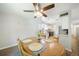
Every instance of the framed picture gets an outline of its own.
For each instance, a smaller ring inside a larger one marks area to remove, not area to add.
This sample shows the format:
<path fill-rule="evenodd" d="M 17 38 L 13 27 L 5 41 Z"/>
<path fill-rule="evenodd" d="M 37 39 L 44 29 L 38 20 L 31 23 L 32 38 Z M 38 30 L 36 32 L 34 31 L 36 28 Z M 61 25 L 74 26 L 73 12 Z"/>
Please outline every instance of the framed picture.
<path fill-rule="evenodd" d="M 68 35 L 68 29 L 62 29 L 61 32 L 62 35 Z"/>

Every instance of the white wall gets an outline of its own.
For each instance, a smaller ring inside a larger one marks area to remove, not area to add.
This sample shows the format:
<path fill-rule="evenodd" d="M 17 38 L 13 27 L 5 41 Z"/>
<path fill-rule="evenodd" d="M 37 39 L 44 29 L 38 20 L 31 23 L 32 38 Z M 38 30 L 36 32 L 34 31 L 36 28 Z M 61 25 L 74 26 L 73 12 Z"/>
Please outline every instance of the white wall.
<path fill-rule="evenodd" d="M 72 47 L 72 39 L 71 39 L 71 35 L 75 33 L 74 31 L 76 30 L 72 28 L 74 24 L 79 24 L 79 13 L 78 12 L 79 12 L 79 7 L 78 7 L 79 5 L 77 7 L 70 10 L 70 12 L 71 13 L 69 17 L 68 21 L 66 21 L 67 18 L 64 17 L 62 18 L 63 19 L 61 22 L 62 22 L 63 26 L 66 26 L 62 28 L 69 28 L 69 32 L 71 32 L 69 33 L 69 36 L 68 36 L 69 38 L 65 37 L 63 39 L 60 39 L 60 42 L 65 46 L 65 48 L 69 49 L 70 51 Z M 66 24 L 66 25 L 63 25 Z M 71 26 L 72 25 L 72 27 Z M 72 24 L 73 24 L 73 25 Z M 66 27 L 67 26 L 67 27 Z"/>
<path fill-rule="evenodd" d="M 17 38 L 20 38 L 21 40 L 30 36 L 35 36 L 38 30 L 38 21 L 37 23 L 35 19 L 34 21 L 34 18 L 32 16 L 28 17 L 25 18 L 19 15 L 18 15 L 11 13 L 4 13 L 0 14 L 0 49 L 2 49 L 12 46 L 16 45 L 17 41 Z M 32 15 L 32 14 L 31 13 L 31 15 Z"/>
<path fill-rule="evenodd" d="M 59 18 L 62 28 L 63 29 L 68 29 L 68 35 L 64 35 L 60 34 L 59 37 L 60 35 L 60 43 L 64 45 L 65 49 L 71 50 L 71 30 L 70 23 L 71 25 L 70 19 L 71 21 L 69 14 L 68 16 L 64 16 Z"/>

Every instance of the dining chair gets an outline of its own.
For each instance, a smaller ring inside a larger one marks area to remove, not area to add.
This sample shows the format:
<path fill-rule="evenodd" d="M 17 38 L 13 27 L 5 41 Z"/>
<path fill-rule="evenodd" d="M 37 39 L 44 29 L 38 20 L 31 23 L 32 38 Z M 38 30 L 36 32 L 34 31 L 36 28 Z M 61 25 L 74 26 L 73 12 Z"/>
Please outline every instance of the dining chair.
<path fill-rule="evenodd" d="M 49 39 L 52 40 L 52 43 L 47 44 L 47 49 L 46 49 L 42 52 L 39 54 L 42 56 L 65 56 L 65 50 L 64 46 L 60 43 L 59 42 L 59 38 L 56 36 L 50 36 Z"/>
<path fill-rule="evenodd" d="M 61 44 L 57 43 L 50 43 L 44 51 L 39 54 L 42 56 L 65 56 L 65 49 Z"/>
<path fill-rule="evenodd" d="M 28 47 L 27 45 L 23 43 L 20 39 L 16 40 L 18 41 L 18 46 L 19 52 L 20 52 L 22 56 L 32 56 L 32 52 Z"/>
<path fill-rule="evenodd" d="M 56 43 L 59 43 L 59 37 L 57 36 L 50 36 L 49 39 Z"/>
<path fill-rule="evenodd" d="M 30 39 L 34 42 L 38 42 L 38 38 L 36 37 L 32 36 L 25 39 Z"/>

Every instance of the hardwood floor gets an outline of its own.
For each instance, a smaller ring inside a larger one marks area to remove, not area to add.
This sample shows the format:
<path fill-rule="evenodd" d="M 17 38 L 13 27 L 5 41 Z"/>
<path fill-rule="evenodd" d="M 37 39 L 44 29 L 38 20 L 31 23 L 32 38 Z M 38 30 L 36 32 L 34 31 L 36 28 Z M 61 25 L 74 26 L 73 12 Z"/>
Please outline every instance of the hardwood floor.
<path fill-rule="evenodd" d="M 0 51 L 0 56 L 21 56 L 20 52 L 18 51 L 18 47 L 16 46 L 13 47 L 1 50 Z M 66 56 L 71 56 L 71 52 L 70 52 L 66 50 Z"/>
<path fill-rule="evenodd" d="M 72 56 L 79 56 L 79 36 L 73 36 L 72 43 Z"/>
<path fill-rule="evenodd" d="M 0 51 L 0 56 L 20 56 L 20 54 L 18 50 L 18 47 L 16 46 L 13 47 L 1 50 Z"/>

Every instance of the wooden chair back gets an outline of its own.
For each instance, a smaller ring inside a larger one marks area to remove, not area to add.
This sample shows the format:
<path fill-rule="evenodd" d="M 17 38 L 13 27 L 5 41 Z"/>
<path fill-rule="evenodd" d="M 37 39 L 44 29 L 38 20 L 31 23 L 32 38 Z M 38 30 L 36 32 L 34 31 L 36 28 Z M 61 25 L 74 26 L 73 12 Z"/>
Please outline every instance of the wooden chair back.
<path fill-rule="evenodd" d="M 16 40 L 18 41 L 18 48 L 21 54 L 21 55 L 26 56 L 32 56 L 32 52 L 28 47 L 27 45 L 23 43 L 20 39 Z"/>
<path fill-rule="evenodd" d="M 59 43 L 59 37 L 55 36 L 50 36 L 49 39 L 50 39 L 55 43 Z"/>

